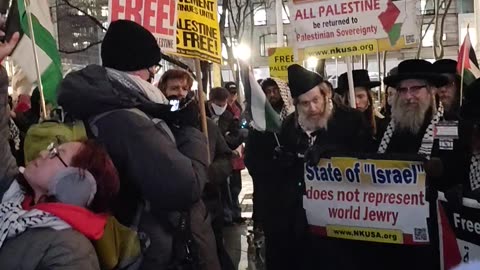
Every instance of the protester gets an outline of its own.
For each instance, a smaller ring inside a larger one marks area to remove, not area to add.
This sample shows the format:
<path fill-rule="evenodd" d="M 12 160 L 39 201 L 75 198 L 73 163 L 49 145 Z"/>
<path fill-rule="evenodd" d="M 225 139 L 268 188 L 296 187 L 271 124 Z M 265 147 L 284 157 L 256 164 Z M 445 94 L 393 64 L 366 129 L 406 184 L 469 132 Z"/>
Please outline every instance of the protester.
<path fill-rule="evenodd" d="M 58 102 L 69 114 L 90 124 L 90 132 L 105 146 L 119 170 L 121 182 L 121 188 L 118 201 L 114 206 L 114 214 L 124 225 L 130 225 L 137 210 L 139 203 L 146 200 L 147 204 L 141 216 L 140 229 L 148 234 L 151 243 L 144 257 L 142 269 L 165 269 L 186 263 L 199 264 L 200 269 L 219 269 L 218 259 L 215 252 L 216 248 L 204 250 L 204 247 L 215 247 L 215 242 L 208 214 L 201 200 L 204 186 L 207 180 L 207 171 L 208 161 L 205 149 L 206 141 L 205 136 L 197 128 L 190 125 L 192 119 L 176 119 L 182 115 L 171 111 L 171 107 L 163 94 L 150 83 L 159 69 L 160 49 L 156 40 L 150 32 L 132 21 L 120 20 L 111 23 L 102 43 L 101 52 L 103 66 L 91 65 L 79 71 L 69 73 L 59 87 Z M 198 254 L 184 254 L 186 245 L 189 252 L 193 252 L 190 230 L 199 249 Z M 195 219 L 199 216 L 203 217 L 200 223 Z M 193 262 L 188 262 L 187 258 L 193 258 Z"/>
<path fill-rule="evenodd" d="M 236 156 L 240 157 L 242 155 L 241 150 L 241 145 L 243 142 L 243 138 L 240 133 L 240 125 L 239 120 L 235 118 L 231 112 L 227 110 L 229 94 L 227 89 L 220 87 L 216 87 L 211 89 L 209 96 L 209 100 L 206 104 L 206 112 L 208 117 L 216 123 L 230 148 L 231 149 L 236 151 Z M 225 217 L 225 221 L 227 224 L 236 223 L 241 223 L 245 220 L 241 216 L 241 210 L 238 201 L 239 190 L 230 190 L 230 186 L 228 183 L 222 187 L 222 198 L 224 206 Z"/>
<path fill-rule="evenodd" d="M 223 234 L 223 207 L 221 195 L 221 187 L 227 184 L 227 177 L 231 174 L 232 170 L 231 160 L 233 153 L 228 146 L 225 141 L 220 130 L 212 120 L 207 117 L 207 125 L 210 159 L 210 165 L 208 169 L 208 179 L 202 197 L 211 217 L 211 222 L 216 241 L 217 253 L 222 270 L 233 270 L 234 266 L 232 261 L 225 248 Z M 193 79 L 190 74 L 186 71 L 178 69 L 172 69 L 165 72 L 160 79 L 158 86 L 164 95 L 171 100 L 183 100 L 194 94 L 191 90 Z M 199 111 L 195 110 L 198 112 L 191 115 L 199 122 L 201 121 Z M 197 104 L 194 108 L 198 108 Z"/>
<path fill-rule="evenodd" d="M 107 219 L 105 215 L 108 211 L 119 188 L 119 181 L 116 169 L 104 149 L 91 141 L 65 143 L 58 146 L 52 146 L 48 151 L 44 151 L 20 173 L 14 158 L 10 152 L 9 145 L 7 140 L 9 131 L 8 122 L 10 114 L 7 104 L 7 93 L 8 84 L 3 84 L 0 88 L 0 164 L 0 229 L 0 269 L 56 269 L 60 267 L 71 269 L 100 269 L 95 250 L 89 240 L 97 240 L 102 236 Z M 1 66 L 0 73 L 1 81 L 8 81 L 6 70 Z"/>
<path fill-rule="evenodd" d="M 378 143 L 385 130 L 387 123 L 384 116 L 379 113 L 375 107 L 372 95 L 371 88 L 378 87 L 381 83 L 377 81 L 371 81 L 367 70 L 353 70 L 353 80 L 355 96 L 356 109 L 364 114 L 365 119 L 368 121 L 370 128 L 370 132 Z M 349 87 L 347 73 L 344 73 L 339 76 L 336 92 L 343 96 L 345 105 L 349 105 Z"/>
<path fill-rule="evenodd" d="M 443 117 L 444 110 L 441 102 L 437 102 L 435 96 L 435 89 L 444 86 L 448 82 L 447 78 L 435 72 L 431 63 L 424 60 L 405 60 L 398 65 L 398 73 L 385 78 L 385 85 L 396 88 L 392 109 L 392 119 L 383 137 L 377 153 L 400 154 L 432 158 L 432 162 L 426 163 L 426 170 L 430 177 L 427 186 L 443 190 L 453 185 L 456 175 L 448 175 L 447 173 L 456 171 L 448 168 L 457 162 L 453 156 L 454 150 L 441 150 L 435 137 L 434 132 L 439 122 Z M 409 246 L 389 244 L 372 244 L 368 248 L 374 252 L 378 252 L 379 258 L 375 269 L 384 269 L 394 264 L 396 269 L 403 269 L 414 266 L 420 269 L 438 269 L 438 263 L 439 259 L 433 244 L 417 246 Z M 440 159 L 445 162 L 432 163 Z M 442 174 L 441 170 L 448 172 Z"/>
<path fill-rule="evenodd" d="M 460 91 L 461 77 L 457 73 L 457 61 L 449 59 L 443 59 L 436 61 L 433 65 L 434 71 L 448 78 L 448 83 L 438 89 L 438 95 L 444 107 L 444 119 L 450 121 L 458 120 L 458 115 L 460 107 Z"/>
<path fill-rule="evenodd" d="M 265 237 L 266 259 L 268 269 L 275 269 L 275 247 L 273 243 L 281 239 L 273 239 L 271 245 L 270 241 L 271 237 L 275 238 L 275 228 L 278 224 L 279 217 L 275 216 L 276 212 L 270 211 L 277 208 L 278 202 L 282 200 L 282 197 L 278 197 L 276 192 L 272 192 L 272 188 L 276 188 L 279 176 L 276 169 L 276 164 L 272 158 L 275 149 L 278 145 L 278 134 L 270 131 L 263 131 L 255 129 L 254 123 L 248 133 L 245 151 L 245 163 L 252 178 L 254 187 L 253 202 L 254 240 L 261 239 L 258 235 L 264 233 Z M 274 78 L 267 78 L 262 81 L 261 86 L 270 104 L 279 115 L 282 121 L 295 110 L 288 86 L 284 81 Z"/>
<path fill-rule="evenodd" d="M 480 119 L 480 79 L 477 79 L 466 88 L 462 106 L 460 110 L 460 126 L 459 130 L 460 140 L 462 142 L 463 154 L 465 158 L 464 163 L 465 164 L 457 177 L 461 177 L 463 174 L 463 190 L 466 196 L 471 198 L 480 199 Z"/>
<path fill-rule="evenodd" d="M 240 193 L 242 189 L 242 180 L 241 171 L 245 169 L 244 159 L 243 155 L 244 149 L 243 144 L 241 144 L 238 150 L 241 155 L 232 159 L 232 163 L 233 169 L 232 173 L 229 179 L 229 189 L 231 194 L 232 202 L 232 206 L 231 210 L 234 223 L 244 223 L 246 219 L 241 217 L 241 210 L 240 203 L 238 198 Z M 238 89 L 237 85 L 233 82 L 226 82 L 225 87 L 229 93 L 228 103 L 227 110 L 233 114 L 234 120 L 239 125 L 241 124 L 242 112 L 242 108 L 238 100 Z"/>
<path fill-rule="evenodd" d="M 393 103 L 393 99 L 395 95 L 396 91 L 396 89 L 395 88 L 391 86 L 385 85 L 385 93 L 384 97 L 383 106 L 380 112 L 386 119 L 390 119 L 391 115 L 391 110 Z M 398 71 L 397 66 L 389 71 L 388 76 L 395 75 Z"/>
<path fill-rule="evenodd" d="M 276 186 L 270 191 L 276 193 L 276 198 L 283 198 L 277 202 L 277 209 L 271 214 L 277 218 L 274 235 L 270 240 L 270 245 L 275 248 L 268 267 L 272 269 L 309 269 L 308 263 L 312 268 L 327 267 L 332 267 L 333 263 L 345 263 L 335 254 L 341 250 L 327 239 L 323 240 L 315 239 L 310 247 L 311 236 L 307 234 L 306 217 L 302 202 L 305 193 L 304 172 L 304 161 L 309 165 L 317 165 L 321 157 L 343 152 L 358 152 L 365 151 L 367 146 L 371 144 L 371 136 L 368 131 L 367 125 L 361 113 L 351 109 L 334 105 L 331 99 L 333 92 L 323 83 L 323 78 L 318 74 L 295 64 L 288 67 L 289 88 L 297 111 L 284 120 L 279 138 L 281 147 L 276 148 L 279 176 Z M 314 256 L 316 251 L 326 256 L 320 260 Z"/>

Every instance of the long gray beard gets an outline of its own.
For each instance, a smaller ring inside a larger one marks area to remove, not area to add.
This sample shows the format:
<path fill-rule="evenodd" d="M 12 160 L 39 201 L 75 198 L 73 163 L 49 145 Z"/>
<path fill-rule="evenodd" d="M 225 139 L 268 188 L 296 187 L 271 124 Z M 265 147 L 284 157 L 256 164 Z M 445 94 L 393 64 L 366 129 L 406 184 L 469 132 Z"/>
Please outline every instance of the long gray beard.
<path fill-rule="evenodd" d="M 316 131 L 320 129 L 327 129 L 328 127 L 328 122 L 332 115 L 332 110 L 333 110 L 331 102 L 329 102 L 326 106 L 325 110 L 320 119 L 314 119 L 316 120 L 308 119 L 307 115 L 303 114 L 302 112 L 298 111 L 298 122 L 299 124 L 305 132 L 312 132 Z"/>
<path fill-rule="evenodd" d="M 433 103 L 432 101 L 426 103 L 420 103 L 419 106 L 413 109 L 408 107 L 406 103 L 397 98 L 395 104 L 392 108 L 392 118 L 394 119 L 397 130 L 404 130 L 408 131 L 413 134 L 418 134 L 424 123 L 425 119 L 426 113 Z"/>

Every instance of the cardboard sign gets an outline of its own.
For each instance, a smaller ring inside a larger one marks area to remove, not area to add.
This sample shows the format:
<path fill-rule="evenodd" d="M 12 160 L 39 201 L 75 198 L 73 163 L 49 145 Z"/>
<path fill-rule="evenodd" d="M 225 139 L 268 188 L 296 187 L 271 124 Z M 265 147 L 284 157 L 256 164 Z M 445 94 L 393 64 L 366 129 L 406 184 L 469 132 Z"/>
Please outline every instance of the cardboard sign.
<path fill-rule="evenodd" d="M 391 46 L 393 47 L 400 42 L 407 46 L 418 42 L 419 38 L 417 23 L 416 1 L 412 0 L 395 1 L 389 0 L 364 0 L 360 1 L 340 0 L 326 0 L 309 2 L 297 1 L 292 3 L 292 23 L 295 28 L 297 45 L 300 48 L 330 44 L 337 44 L 365 40 L 372 40 L 388 38 Z"/>
<path fill-rule="evenodd" d="M 177 6 L 178 17 L 177 26 L 177 54 L 183 56 L 197 58 L 221 64 L 221 45 L 220 34 L 217 11 L 218 7 L 216 0 L 179 0 Z"/>
<path fill-rule="evenodd" d="M 176 0 L 109 0 L 109 20 L 110 22 L 122 19 L 134 21 L 141 25 L 152 33 L 156 38 L 161 49 L 167 52 L 175 52 L 176 48 Z"/>
<path fill-rule="evenodd" d="M 422 162 L 386 160 L 362 160 L 354 158 L 334 158 L 330 159 L 322 159 L 317 167 L 306 166 L 305 172 L 306 196 L 304 196 L 304 206 L 309 224 L 312 232 L 321 236 L 372 242 L 410 245 L 429 244 L 430 238 L 426 221 L 429 216 L 429 204 L 425 197 L 425 183 L 426 175 Z"/>

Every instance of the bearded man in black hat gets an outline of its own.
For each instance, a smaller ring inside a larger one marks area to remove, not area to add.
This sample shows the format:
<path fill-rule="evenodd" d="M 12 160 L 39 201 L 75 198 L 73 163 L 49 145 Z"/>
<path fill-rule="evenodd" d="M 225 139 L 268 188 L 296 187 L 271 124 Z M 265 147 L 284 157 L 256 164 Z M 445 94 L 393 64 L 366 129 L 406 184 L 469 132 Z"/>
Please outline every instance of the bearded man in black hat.
<path fill-rule="evenodd" d="M 115 216 L 124 225 L 131 225 L 137 212 L 141 210 L 140 230 L 146 232 L 150 239 L 151 244 L 144 257 L 142 269 L 166 269 L 186 259 L 173 248 L 175 242 L 174 235 L 180 230 L 179 225 L 185 218 L 189 222 L 194 240 L 198 246 L 198 254 L 200 269 L 219 269 L 215 241 L 206 210 L 201 197 L 207 178 L 208 161 L 205 136 L 197 129 L 187 124 L 194 121 L 179 121 L 182 112 L 171 112 L 171 108 L 165 96 L 150 82 L 158 70 L 161 57 L 160 49 L 154 36 L 140 25 L 131 21 L 119 20 L 111 23 L 102 43 L 101 52 L 103 66 L 91 65 L 81 70 L 68 74 L 59 87 L 58 102 L 68 114 L 89 124 L 92 135 L 105 146 L 119 172 L 121 183 L 118 203 L 113 206 Z M 146 201 L 148 207 L 140 207 L 140 203 Z"/>
<path fill-rule="evenodd" d="M 458 153 L 454 147 L 453 138 L 449 137 L 442 137 L 439 127 L 444 117 L 444 108 L 441 102 L 436 100 L 436 89 L 443 87 L 448 83 L 448 78 L 435 72 L 432 64 L 424 60 L 405 60 L 399 64 L 397 73 L 385 78 L 385 84 L 395 88 L 396 92 L 393 100 L 391 120 L 379 146 L 378 153 L 401 154 L 417 155 L 432 161 L 426 162 L 425 168 L 429 176 L 427 185 L 443 191 L 447 190 L 456 184 L 458 161 Z M 370 249 L 374 252 L 378 252 L 379 258 L 376 269 L 406 269 L 413 266 L 419 269 L 438 269 L 438 253 L 433 244 L 418 246 L 409 246 L 385 244 L 380 244 Z M 452 140 L 443 144 L 444 139 Z"/>
<path fill-rule="evenodd" d="M 444 107 L 444 119 L 449 121 L 453 121 L 458 120 L 458 116 L 460 107 L 460 90 L 461 78 L 457 74 L 457 61 L 449 59 L 443 59 L 436 61 L 433 65 L 434 71 L 448 78 L 448 83 L 445 85 L 439 88 L 437 94 Z"/>
<path fill-rule="evenodd" d="M 289 86 L 296 110 L 296 112 L 287 117 L 283 123 L 279 138 L 281 147 L 277 149 L 278 169 L 280 177 L 273 191 L 281 195 L 282 200 L 278 201 L 278 216 L 283 218 L 276 227 L 278 236 L 277 241 L 271 244 L 275 246 L 277 254 L 273 269 L 308 269 L 312 267 L 317 269 L 330 263 L 346 263 L 346 260 L 337 260 L 341 250 L 322 240 L 318 241 L 308 234 L 305 212 L 303 208 L 303 197 L 305 193 L 304 174 L 304 162 L 312 166 L 317 165 L 321 157 L 327 157 L 336 153 L 355 152 L 363 152 L 371 143 L 371 135 L 368 131 L 368 126 L 361 113 L 347 107 L 334 105 L 331 99 L 332 95 L 331 89 L 324 83 L 321 76 L 298 65 L 291 65 L 288 69 Z M 321 250 L 330 254 L 320 259 L 314 256 L 306 256 L 307 251 Z"/>
<path fill-rule="evenodd" d="M 367 70 L 353 70 L 353 81 L 354 85 L 356 109 L 363 113 L 370 127 L 370 131 L 375 139 L 378 143 L 386 128 L 387 122 L 384 116 L 379 113 L 375 108 L 371 89 L 380 85 L 380 81 L 371 81 Z M 348 107 L 350 103 L 349 98 L 349 89 L 347 73 L 344 73 L 339 76 L 336 92 L 343 97 L 344 103 Z"/>

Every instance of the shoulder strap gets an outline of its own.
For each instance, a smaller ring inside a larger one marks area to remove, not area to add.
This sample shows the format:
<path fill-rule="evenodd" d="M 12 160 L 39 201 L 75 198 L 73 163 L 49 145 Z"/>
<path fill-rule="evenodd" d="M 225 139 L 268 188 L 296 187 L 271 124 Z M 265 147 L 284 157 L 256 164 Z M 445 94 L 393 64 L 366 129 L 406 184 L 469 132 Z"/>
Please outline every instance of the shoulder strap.
<path fill-rule="evenodd" d="M 96 137 L 98 136 L 98 129 L 96 125 L 96 122 L 100 120 L 102 118 L 114 112 L 121 111 L 129 111 L 138 115 L 144 118 L 151 120 L 155 125 L 156 126 L 161 128 L 174 143 L 176 142 L 175 138 L 171 130 L 167 124 L 166 123 L 166 122 L 161 119 L 155 118 L 153 118 L 146 114 L 142 111 L 136 108 L 131 108 L 129 109 L 121 109 L 104 112 L 104 113 L 97 115 L 89 120 L 89 124 L 92 135 Z"/>

